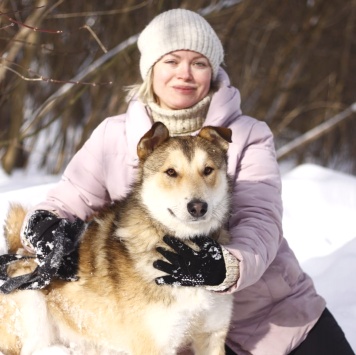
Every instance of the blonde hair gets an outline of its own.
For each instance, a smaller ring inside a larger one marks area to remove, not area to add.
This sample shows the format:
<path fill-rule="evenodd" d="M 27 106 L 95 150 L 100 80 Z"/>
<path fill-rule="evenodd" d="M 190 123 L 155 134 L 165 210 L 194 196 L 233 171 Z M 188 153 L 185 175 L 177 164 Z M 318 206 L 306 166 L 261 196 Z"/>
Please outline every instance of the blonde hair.
<path fill-rule="evenodd" d="M 133 99 L 137 99 L 146 104 L 149 102 L 155 102 L 156 98 L 153 89 L 153 71 L 151 67 L 144 81 L 140 84 L 136 84 L 125 87 L 125 91 L 127 91 L 126 99 L 127 103 Z"/>

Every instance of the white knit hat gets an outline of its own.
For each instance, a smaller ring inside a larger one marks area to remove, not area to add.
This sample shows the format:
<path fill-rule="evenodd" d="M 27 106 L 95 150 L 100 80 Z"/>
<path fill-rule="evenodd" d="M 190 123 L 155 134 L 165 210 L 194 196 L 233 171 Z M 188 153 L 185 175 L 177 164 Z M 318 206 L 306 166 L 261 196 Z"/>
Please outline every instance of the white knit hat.
<path fill-rule="evenodd" d="M 223 62 L 224 52 L 221 42 L 213 29 L 210 25 L 203 17 L 196 13 L 185 9 L 174 9 L 162 13 L 157 16 L 147 25 L 138 38 L 138 47 L 141 54 L 140 63 L 140 73 L 144 80 L 150 69 L 161 57 L 171 52 L 179 50 L 189 50 L 197 52 L 205 56 L 210 62 L 212 69 L 212 75 L 215 80 L 220 64 Z"/>

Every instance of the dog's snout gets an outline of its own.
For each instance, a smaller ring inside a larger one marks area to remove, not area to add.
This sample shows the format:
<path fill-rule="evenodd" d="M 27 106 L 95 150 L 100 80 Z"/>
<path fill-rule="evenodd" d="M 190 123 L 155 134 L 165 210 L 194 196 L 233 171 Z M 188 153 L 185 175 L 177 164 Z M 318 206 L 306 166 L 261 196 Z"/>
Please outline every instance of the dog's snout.
<path fill-rule="evenodd" d="M 199 200 L 191 200 L 187 205 L 187 207 L 189 214 L 196 218 L 201 217 L 205 215 L 208 209 L 208 205 L 206 202 Z"/>

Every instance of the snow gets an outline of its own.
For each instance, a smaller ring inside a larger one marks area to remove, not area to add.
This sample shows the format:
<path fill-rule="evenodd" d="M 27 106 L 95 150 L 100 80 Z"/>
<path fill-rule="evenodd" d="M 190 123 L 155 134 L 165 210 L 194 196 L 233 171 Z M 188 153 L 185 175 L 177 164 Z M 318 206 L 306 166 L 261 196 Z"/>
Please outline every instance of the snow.
<path fill-rule="evenodd" d="M 356 177 L 352 176 L 311 164 L 304 164 L 282 174 L 283 188 L 284 217 L 283 221 L 285 237 L 296 254 L 303 268 L 314 280 L 317 290 L 327 300 L 327 305 L 343 329 L 352 347 L 356 352 Z M 19 171 L 9 178 L 5 173 L 0 170 L 0 220 L 2 224 L 6 216 L 7 210 L 10 202 L 20 202 L 26 205 L 30 206 L 44 199 L 46 192 L 59 177 L 36 173 L 26 173 Z M 5 252 L 5 244 L 1 227 L 0 234 L 0 253 Z"/>

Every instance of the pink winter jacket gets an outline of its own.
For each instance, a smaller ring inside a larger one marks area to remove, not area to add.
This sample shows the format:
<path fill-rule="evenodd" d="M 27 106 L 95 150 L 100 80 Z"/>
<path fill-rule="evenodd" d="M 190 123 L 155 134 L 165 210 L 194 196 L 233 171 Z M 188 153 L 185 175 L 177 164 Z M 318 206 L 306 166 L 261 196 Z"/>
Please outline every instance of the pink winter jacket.
<path fill-rule="evenodd" d="M 221 87 L 213 96 L 204 125 L 227 126 L 233 131 L 229 152 L 229 172 L 234 178 L 233 207 L 229 225 L 232 241 L 227 248 L 240 262 L 240 278 L 230 291 L 234 293 L 234 309 L 231 327 L 227 343 L 237 354 L 278 355 L 287 354 L 302 341 L 318 319 L 325 307 L 325 302 L 315 291 L 312 281 L 302 270 L 282 234 L 282 223 L 281 181 L 275 154 L 273 137 L 271 132 L 265 123 L 241 114 L 239 90 L 230 86 L 229 80 L 224 71 L 220 70 Z M 72 218 L 76 216 L 84 220 L 103 206 L 126 195 L 130 185 L 135 177 L 138 161 L 136 147 L 139 140 L 150 128 L 152 123 L 143 104 L 138 101 L 132 101 L 125 114 L 107 118 L 100 124 L 80 151 L 75 155 L 65 171 L 59 184 L 49 192 L 47 200 L 35 207 L 54 211 L 63 217 Z"/>

